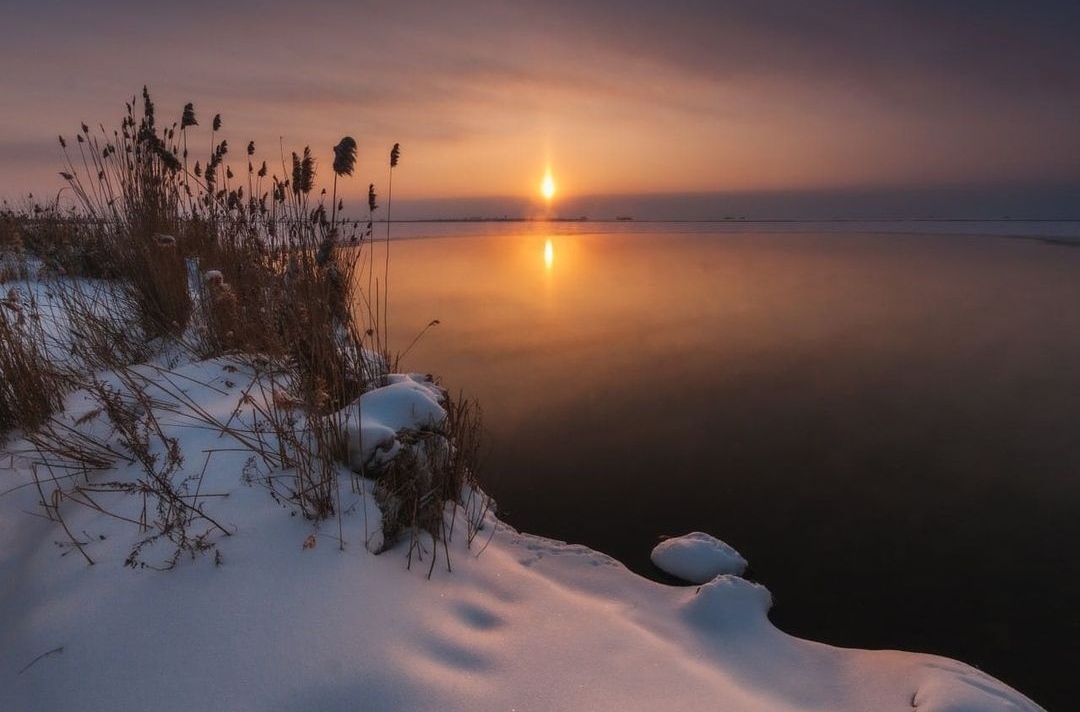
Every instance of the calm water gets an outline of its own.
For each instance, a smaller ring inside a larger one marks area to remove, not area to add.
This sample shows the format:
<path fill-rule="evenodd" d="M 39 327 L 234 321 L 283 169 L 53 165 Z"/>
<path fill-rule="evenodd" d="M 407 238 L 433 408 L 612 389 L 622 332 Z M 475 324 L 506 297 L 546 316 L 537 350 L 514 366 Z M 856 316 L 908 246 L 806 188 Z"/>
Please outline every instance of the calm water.
<path fill-rule="evenodd" d="M 1080 539 L 1080 248 L 1052 242 L 970 234 L 924 234 L 940 227 L 956 232 L 1029 231 L 1015 226 L 585 224 L 395 225 L 399 240 L 392 244 L 391 341 L 400 350 L 433 318 L 442 321 L 409 352 L 404 367 L 438 374 L 445 385 L 481 400 L 489 449 L 483 477 L 507 521 L 525 531 L 594 546 L 655 579 L 647 554 L 660 535 L 705 530 L 732 544 L 751 561 L 747 576 L 767 585 L 776 598 L 771 620 L 792 634 L 840 645 L 920 650 L 963 659 L 1010 683 L 1049 709 L 1067 709 L 1080 626 L 1080 565 L 1075 549 Z M 1080 234 L 1075 226 L 1030 226 L 1049 235 Z"/>

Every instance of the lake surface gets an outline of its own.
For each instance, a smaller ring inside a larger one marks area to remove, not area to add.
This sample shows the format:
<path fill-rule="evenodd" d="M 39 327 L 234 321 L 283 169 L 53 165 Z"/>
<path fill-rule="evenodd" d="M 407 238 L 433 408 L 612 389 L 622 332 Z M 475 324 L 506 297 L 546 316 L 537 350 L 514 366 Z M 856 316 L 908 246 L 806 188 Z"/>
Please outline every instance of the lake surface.
<path fill-rule="evenodd" d="M 394 225 L 391 249 L 390 345 L 402 350 L 433 318 L 441 321 L 408 352 L 402 367 L 437 374 L 450 390 L 478 398 L 484 413 L 487 454 L 481 481 L 498 500 L 502 518 L 523 531 L 590 545 L 644 575 L 662 579 L 647 558 L 660 536 L 704 530 L 734 545 L 751 563 L 747 576 L 768 586 L 775 598 L 771 620 L 791 634 L 839 645 L 924 651 L 959 658 L 1001 678 L 1051 710 L 1069 707 L 1080 622 L 1080 516 L 1080 250 L 1068 241 L 1080 234 L 1080 224 L 948 223 L 799 224 L 467 223 Z"/>

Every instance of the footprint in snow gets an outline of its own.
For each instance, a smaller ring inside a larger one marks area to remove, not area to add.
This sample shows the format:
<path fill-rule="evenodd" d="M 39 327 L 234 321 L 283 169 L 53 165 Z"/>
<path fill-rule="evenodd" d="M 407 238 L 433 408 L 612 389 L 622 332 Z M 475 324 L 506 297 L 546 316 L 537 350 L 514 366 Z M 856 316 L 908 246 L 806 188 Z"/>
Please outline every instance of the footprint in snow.
<path fill-rule="evenodd" d="M 468 603 L 461 603 L 456 606 L 455 615 L 467 626 L 474 629 L 483 631 L 496 629 L 504 625 L 503 619 L 492 611 L 480 605 Z"/>

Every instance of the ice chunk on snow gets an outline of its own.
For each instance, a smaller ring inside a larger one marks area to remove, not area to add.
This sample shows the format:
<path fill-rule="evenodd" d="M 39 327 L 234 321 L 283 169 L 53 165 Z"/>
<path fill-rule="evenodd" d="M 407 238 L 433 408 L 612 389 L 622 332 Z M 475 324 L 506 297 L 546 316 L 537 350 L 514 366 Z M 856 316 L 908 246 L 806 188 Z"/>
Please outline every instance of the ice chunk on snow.
<path fill-rule="evenodd" d="M 742 575 L 748 563 L 737 551 L 723 541 L 703 532 L 694 532 L 686 535 L 665 540 L 656 546 L 651 553 L 651 560 L 658 568 L 671 575 L 691 583 L 702 584 L 712 580 L 722 574 Z"/>

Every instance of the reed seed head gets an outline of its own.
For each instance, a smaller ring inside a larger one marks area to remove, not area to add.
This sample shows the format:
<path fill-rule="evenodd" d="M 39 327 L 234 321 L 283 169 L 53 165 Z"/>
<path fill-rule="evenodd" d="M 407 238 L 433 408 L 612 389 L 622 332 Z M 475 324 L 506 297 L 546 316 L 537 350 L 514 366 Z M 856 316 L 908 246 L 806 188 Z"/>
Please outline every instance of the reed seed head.
<path fill-rule="evenodd" d="M 189 126 L 194 126 L 198 125 L 195 115 L 193 103 L 189 102 L 184 107 L 180 126 L 182 131 Z"/>
<path fill-rule="evenodd" d="M 151 126 L 153 126 L 155 109 L 149 95 L 148 88 L 144 85 L 142 94 L 144 101 L 144 117 L 147 123 Z"/>
<path fill-rule="evenodd" d="M 295 194 L 308 193 L 313 189 L 315 170 L 315 162 L 309 147 L 305 147 L 302 159 L 294 151 L 292 155 L 293 167 L 292 171 L 293 183 L 292 187 Z"/>
<path fill-rule="evenodd" d="M 348 176 L 352 175 L 355 167 L 357 150 L 357 142 L 350 136 L 344 136 L 334 148 L 334 156 L 333 169 L 335 174 Z"/>
<path fill-rule="evenodd" d="M 400 154 L 400 143 L 395 143 L 390 153 L 390 167 L 393 168 L 397 166 L 399 160 Z"/>

